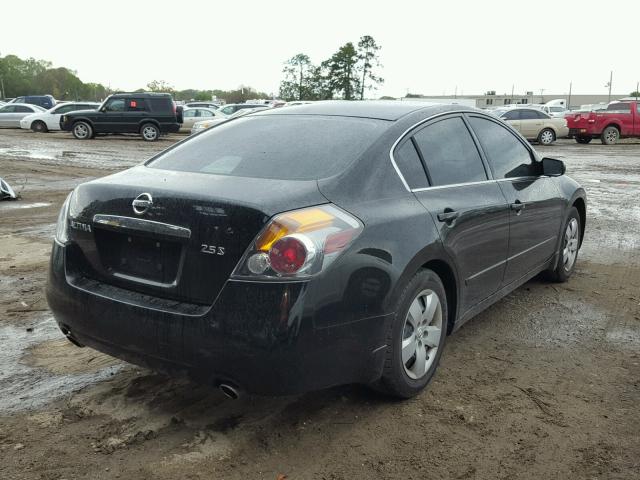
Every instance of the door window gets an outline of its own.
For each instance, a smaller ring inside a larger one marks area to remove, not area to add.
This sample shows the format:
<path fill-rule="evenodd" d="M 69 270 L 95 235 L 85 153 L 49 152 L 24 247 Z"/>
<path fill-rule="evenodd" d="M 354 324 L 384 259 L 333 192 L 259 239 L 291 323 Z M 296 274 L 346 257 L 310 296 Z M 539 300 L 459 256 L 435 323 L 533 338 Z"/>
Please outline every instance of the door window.
<path fill-rule="evenodd" d="M 213 113 L 207 110 L 200 110 L 200 116 L 203 117 L 213 117 L 214 115 Z"/>
<path fill-rule="evenodd" d="M 428 186 L 428 180 L 423 166 L 412 140 L 408 139 L 398 148 L 394 152 L 394 159 L 397 166 L 408 185 L 412 189 L 424 188 Z"/>
<path fill-rule="evenodd" d="M 13 105 L 9 106 L 7 106 L 0 109 L 0 113 L 14 113 L 16 107 Z"/>
<path fill-rule="evenodd" d="M 523 109 L 520 113 L 520 119 L 523 120 L 536 120 L 541 118 L 541 115 L 538 115 L 538 113 L 542 113 L 534 110 Z"/>
<path fill-rule="evenodd" d="M 26 106 L 25 106 L 17 105 L 19 106 L 15 106 L 15 108 L 14 112 L 19 113 L 32 113 L 35 111 L 30 108 Z"/>
<path fill-rule="evenodd" d="M 126 109 L 131 112 L 146 111 L 148 110 L 145 99 L 138 98 L 126 99 Z"/>
<path fill-rule="evenodd" d="M 125 100 L 123 99 L 114 99 L 109 101 L 105 107 L 105 111 L 108 112 L 120 112 L 124 111 L 125 105 Z"/>
<path fill-rule="evenodd" d="M 487 180 L 487 176 L 479 153 L 467 127 L 461 117 L 455 117 L 436 122 L 424 128 L 415 134 L 414 138 L 425 162 L 432 185 L 438 186 L 474 182 Z"/>
<path fill-rule="evenodd" d="M 512 110 L 503 114 L 502 117 L 505 120 L 519 120 L 521 117 L 521 112 L 518 110 Z"/>
<path fill-rule="evenodd" d="M 540 174 L 540 168 L 539 163 L 534 161 L 530 152 L 517 137 L 502 125 L 484 118 L 476 117 L 471 117 L 470 122 L 491 165 L 496 179 L 529 176 L 536 176 Z"/>
<path fill-rule="evenodd" d="M 54 111 L 51 113 L 58 114 L 62 114 L 70 112 L 76 110 L 78 110 L 80 106 L 74 104 L 70 104 L 68 105 L 64 105 L 58 108 Z"/>
<path fill-rule="evenodd" d="M 189 118 L 196 117 L 196 110 L 194 109 L 190 109 L 186 110 L 183 110 L 183 117 L 185 118 Z"/>

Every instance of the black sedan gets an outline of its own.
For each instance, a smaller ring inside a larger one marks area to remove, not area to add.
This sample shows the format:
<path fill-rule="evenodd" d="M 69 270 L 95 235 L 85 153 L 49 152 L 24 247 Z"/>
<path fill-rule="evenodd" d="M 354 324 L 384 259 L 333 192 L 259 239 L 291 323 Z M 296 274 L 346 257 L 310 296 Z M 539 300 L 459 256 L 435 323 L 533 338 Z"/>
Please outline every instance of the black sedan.
<path fill-rule="evenodd" d="M 68 197 L 60 213 L 52 256 L 47 297 L 61 330 L 72 341 L 160 371 L 188 373 L 199 380 L 217 385 L 231 397 L 243 390 L 265 394 L 287 394 L 347 383 L 364 383 L 398 397 L 410 397 L 423 389 L 435 373 L 447 334 L 540 272 L 564 282 L 573 274 L 585 227 L 586 199 L 583 188 L 566 175 L 562 161 L 540 157 L 520 135 L 504 123 L 480 111 L 453 105 L 427 106 L 402 102 L 322 102 L 298 107 L 257 112 L 216 126 L 177 144 L 140 166 L 78 186 Z"/>

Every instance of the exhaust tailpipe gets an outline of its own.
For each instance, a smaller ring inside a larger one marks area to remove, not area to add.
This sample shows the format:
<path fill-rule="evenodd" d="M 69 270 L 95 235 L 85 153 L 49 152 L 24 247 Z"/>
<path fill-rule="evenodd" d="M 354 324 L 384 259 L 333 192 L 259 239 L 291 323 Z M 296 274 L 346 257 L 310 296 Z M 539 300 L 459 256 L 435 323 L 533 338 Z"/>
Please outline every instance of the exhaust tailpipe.
<path fill-rule="evenodd" d="M 236 400 L 240 397 L 240 393 L 239 390 L 235 387 L 229 384 L 224 383 L 220 383 L 218 386 L 219 390 L 226 396 L 231 399 Z"/>

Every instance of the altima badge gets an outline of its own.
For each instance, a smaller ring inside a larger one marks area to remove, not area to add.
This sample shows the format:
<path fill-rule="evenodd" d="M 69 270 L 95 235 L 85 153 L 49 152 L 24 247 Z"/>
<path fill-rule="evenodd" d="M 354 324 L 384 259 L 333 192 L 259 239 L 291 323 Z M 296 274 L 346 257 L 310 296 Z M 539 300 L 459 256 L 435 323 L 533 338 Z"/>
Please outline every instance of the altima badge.
<path fill-rule="evenodd" d="M 152 196 L 148 193 L 142 193 L 135 198 L 132 203 L 133 210 L 135 214 L 141 215 L 147 212 L 153 205 L 153 201 Z"/>

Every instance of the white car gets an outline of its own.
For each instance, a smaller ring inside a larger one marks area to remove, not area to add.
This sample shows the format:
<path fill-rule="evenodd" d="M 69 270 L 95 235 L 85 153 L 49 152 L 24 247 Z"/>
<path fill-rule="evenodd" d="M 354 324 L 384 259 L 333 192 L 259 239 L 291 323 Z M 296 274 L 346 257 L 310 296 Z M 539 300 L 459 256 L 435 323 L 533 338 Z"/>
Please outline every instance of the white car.
<path fill-rule="evenodd" d="M 13 128 L 20 128 L 20 122 L 24 117 L 34 113 L 43 112 L 46 110 L 36 105 L 11 103 L 0 107 L 0 127 Z"/>
<path fill-rule="evenodd" d="M 50 130 L 60 130 L 60 119 L 61 115 L 74 111 L 85 110 L 96 110 L 101 104 L 93 102 L 66 102 L 68 103 L 58 104 L 49 110 L 32 114 L 21 119 L 20 124 L 20 128 L 25 129 L 30 129 L 36 132 L 46 132 Z"/>
<path fill-rule="evenodd" d="M 183 113 L 183 122 L 180 128 L 180 132 L 190 132 L 195 123 L 206 120 L 210 120 L 214 118 L 221 118 L 225 119 L 227 116 L 217 111 L 210 108 L 198 107 L 193 108 L 184 108 Z"/>
<path fill-rule="evenodd" d="M 227 116 L 219 115 L 212 119 L 203 121 L 196 122 L 191 130 L 191 135 L 214 126 L 228 120 L 243 116 L 251 113 L 257 111 L 265 109 L 271 107 L 267 105 L 262 106 L 251 108 L 245 108 L 237 111 L 231 115 Z"/>

